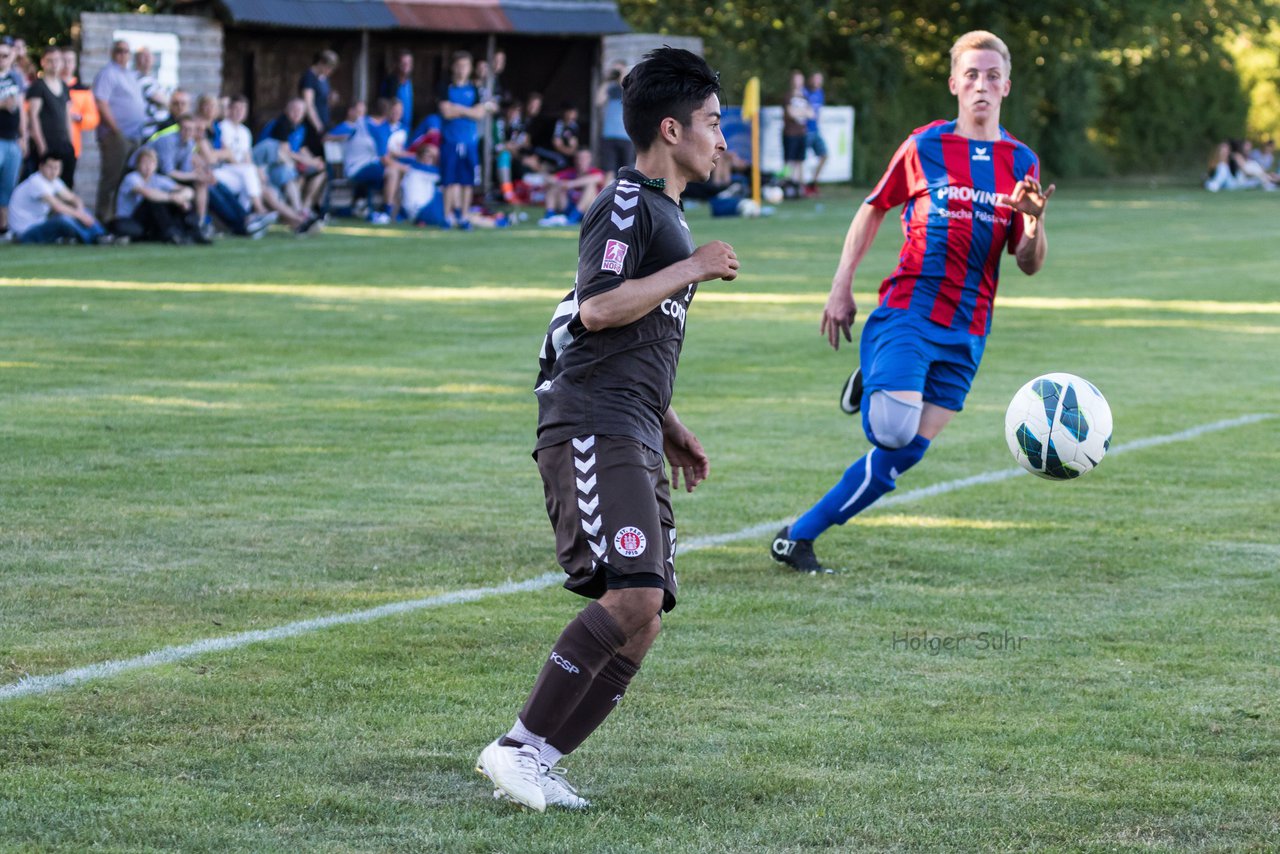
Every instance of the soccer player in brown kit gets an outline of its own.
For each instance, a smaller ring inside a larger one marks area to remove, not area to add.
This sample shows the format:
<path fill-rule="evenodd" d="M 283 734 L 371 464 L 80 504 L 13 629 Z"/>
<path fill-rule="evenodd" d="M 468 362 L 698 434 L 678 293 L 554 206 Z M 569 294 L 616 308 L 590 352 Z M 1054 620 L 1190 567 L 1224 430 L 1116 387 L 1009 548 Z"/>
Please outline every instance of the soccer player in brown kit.
<path fill-rule="evenodd" d="M 567 588 L 594 600 L 562 631 L 511 730 L 482 750 L 476 768 L 496 786 L 495 794 L 541 812 L 549 805 L 581 810 L 588 806 L 556 767 L 560 758 L 578 747 L 618 704 L 661 628 L 660 614 L 676 605 L 676 534 L 663 455 L 671 465 L 671 484 L 691 490 L 709 474 L 709 462 L 698 440 L 670 407 L 688 307 L 700 282 L 735 279 L 739 266 L 732 247 L 717 240 L 696 248 L 679 204 L 686 184 L 707 180 L 727 147 L 720 127 L 719 78 L 698 55 L 666 47 L 651 52 L 622 80 L 624 124 L 637 152 L 635 168 L 623 168 L 587 211 L 582 224 L 576 286 L 557 307 L 544 344 L 536 393 L 540 411 L 535 452 Z"/>

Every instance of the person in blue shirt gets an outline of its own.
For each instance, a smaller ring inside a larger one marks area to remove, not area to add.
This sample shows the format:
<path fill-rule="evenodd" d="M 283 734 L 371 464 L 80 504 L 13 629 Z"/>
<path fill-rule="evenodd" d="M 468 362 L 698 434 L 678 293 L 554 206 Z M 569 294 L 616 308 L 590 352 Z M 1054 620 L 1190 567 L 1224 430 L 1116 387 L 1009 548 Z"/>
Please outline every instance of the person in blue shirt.
<path fill-rule="evenodd" d="M 381 190 L 383 194 L 383 204 L 379 209 L 370 211 L 369 221 L 376 225 L 384 225 L 393 221 L 398 201 L 400 180 L 406 168 L 396 159 L 405 146 L 405 133 L 388 119 L 391 103 L 385 98 L 377 98 L 369 114 L 356 122 L 344 149 L 344 173 L 349 180 L 374 192 Z"/>
<path fill-rule="evenodd" d="M 623 123 L 621 81 L 627 70 L 625 63 L 618 62 L 613 64 L 605 81 L 601 83 L 596 94 L 596 106 L 602 110 L 602 120 L 600 144 L 600 161 L 606 184 L 612 182 L 618 169 L 632 165 L 636 155 Z"/>
<path fill-rule="evenodd" d="M 397 55 L 395 69 L 382 80 L 378 96 L 392 100 L 398 100 L 403 106 L 402 123 L 408 128 L 413 126 L 414 92 L 411 78 L 414 62 L 412 52 L 402 49 Z"/>
<path fill-rule="evenodd" d="M 811 179 L 805 186 L 805 195 L 814 196 L 818 195 L 818 180 L 827 160 L 828 150 L 825 141 L 821 135 L 819 126 L 821 110 L 825 104 L 824 77 L 821 71 L 812 71 L 809 77 L 806 92 L 806 96 L 812 110 L 806 124 L 806 148 L 812 151 L 818 160 Z"/>
<path fill-rule="evenodd" d="M 442 179 L 445 186 L 444 201 L 449 222 L 464 230 L 470 226 L 468 215 L 471 205 L 474 186 L 478 183 L 479 161 L 479 123 L 497 111 L 496 103 L 491 100 L 482 100 L 480 91 L 472 81 L 472 55 L 465 51 L 459 51 L 452 56 L 450 80 L 442 82 L 438 94 L 438 110 L 443 120 L 441 162 Z"/>

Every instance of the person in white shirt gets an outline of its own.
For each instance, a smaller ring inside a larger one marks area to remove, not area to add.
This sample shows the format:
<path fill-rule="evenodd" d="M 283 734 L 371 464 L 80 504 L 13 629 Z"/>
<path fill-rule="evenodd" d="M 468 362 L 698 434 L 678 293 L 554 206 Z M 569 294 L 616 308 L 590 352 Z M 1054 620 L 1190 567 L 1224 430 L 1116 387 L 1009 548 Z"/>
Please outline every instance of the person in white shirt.
<path fill-rule="evenodd" d="M 83 202 L 68 189 L 61 179 L 62 162 L 55 152 L 47 151 L 39 159 L 37 170 L 17 186 L 10 201 L 9 212 L 10 228 L 19 243 L 52 243 L 61 240 L 75 241 L 86 244 L 115 242 L 102 226 L 85 207 Z"/>
<path fill-rule="evenodd" d="M 213 97 L 205 95 L 198 99 L 197 111 L 203 118 L 214 123 L 215 130 L 207 136 L 202 144 L 201 155 L 214 166 L 214 177 L 258 216 L 272 210 L 280 220 L 299 233 L 309 230 L 317 222 L 314 218 L 287 203 L 267 181 L 262 169 L 254 160 L 252 134 L 244 122 L 248 114 L 248 98 L 242 94 L 229 99 L 225 118 L 218 119 L 220 105 Z"/>

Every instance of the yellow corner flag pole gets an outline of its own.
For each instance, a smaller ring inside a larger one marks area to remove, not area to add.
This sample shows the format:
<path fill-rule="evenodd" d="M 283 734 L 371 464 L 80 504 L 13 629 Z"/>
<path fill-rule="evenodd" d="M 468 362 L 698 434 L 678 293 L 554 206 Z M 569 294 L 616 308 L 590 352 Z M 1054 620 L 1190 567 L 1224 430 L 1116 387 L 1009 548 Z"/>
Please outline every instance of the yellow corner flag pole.
<path fill-rule="evenodd" d="M 748 80 L 744 95 L 742 111 L 743 118 L 749 120 L 751 124 L 751 153 L 752 199 L 758 206 L 761 202 L 761 182 L 759 132 L 760 112 L 760 82 L 758 77 L 753 77 Z"/>

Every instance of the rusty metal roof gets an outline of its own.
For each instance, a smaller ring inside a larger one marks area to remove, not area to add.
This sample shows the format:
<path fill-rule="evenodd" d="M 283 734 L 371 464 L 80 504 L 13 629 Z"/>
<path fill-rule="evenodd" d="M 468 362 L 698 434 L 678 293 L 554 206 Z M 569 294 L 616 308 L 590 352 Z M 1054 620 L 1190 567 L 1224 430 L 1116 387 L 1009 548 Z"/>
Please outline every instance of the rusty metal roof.
<path fill-rule="evenodd" d="M 336 30 L 401 30 L 452 32 L 588 35 L 628 32 L 629 28 L 619 14 L 615 0 L 217 0 L 234 23 L 293 28 Z"/>

